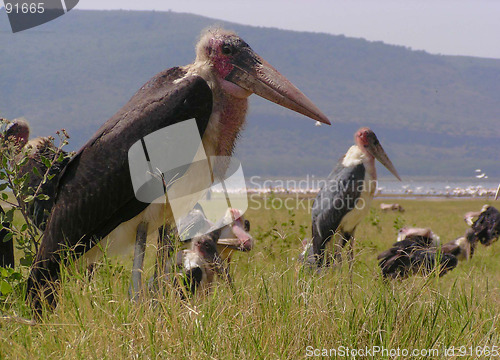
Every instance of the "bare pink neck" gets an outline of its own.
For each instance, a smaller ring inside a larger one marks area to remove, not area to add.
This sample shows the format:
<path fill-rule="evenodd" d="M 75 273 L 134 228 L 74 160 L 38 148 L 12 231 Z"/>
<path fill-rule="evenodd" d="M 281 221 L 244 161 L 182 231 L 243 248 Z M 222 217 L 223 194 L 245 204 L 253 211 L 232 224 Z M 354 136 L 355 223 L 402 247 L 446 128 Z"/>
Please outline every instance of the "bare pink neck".
<path fill-rule="evenodd" d="M 226 95 L 222 103 L 219 122 L 219 138 L 220 140 L 216 151 L 218 156 L 228 156 L 232 155 L 237 140 L 240 132 L 244 126 L 247 108 L 248 108 L 248 100 L 236 98 L 229 95 Z"/>
<path fill-rule="evenodd" d="M 375 159 L 371 154 L 366 151 L 365 152 L 365 158 L 363 162 L 365 166 L 365 168 L 369 173 L 371 178 L 375 180 L 377 179 L 377 175 L 375 163 Z"/>

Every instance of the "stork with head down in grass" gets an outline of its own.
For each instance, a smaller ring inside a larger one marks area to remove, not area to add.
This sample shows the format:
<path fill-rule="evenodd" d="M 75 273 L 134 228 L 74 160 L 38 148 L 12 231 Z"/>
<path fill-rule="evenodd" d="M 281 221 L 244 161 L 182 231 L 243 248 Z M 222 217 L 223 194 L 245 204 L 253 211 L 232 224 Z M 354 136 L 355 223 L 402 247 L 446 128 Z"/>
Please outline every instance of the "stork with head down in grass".
<path fill-rule="evenodd" d="M 187 214 L 188 215 L 180 220 L 177 230 L 179 239 L 182 247 L 192 246 L 194 240 L 204 234 L 216 234 L 212 235 L 216 241 L 216 245 L 221 261 L 222 272 L 229 285 L 233 288 L 232 278 L 230 272 L 230 267 L 233 254 L 235 251 L 244 252 L 250 252 L 254 246 L 255 241 L 249 233 L 250 229 L 250 221 L 245 218 L 243 213 L 239 209 L 231 208 L 227 209 L 225 215 L 215 223 L 212 223 L 206 216 L 201 206 L 197 206 Z M 174 243 L 175 236 L 171 237 L 162 226 L 159 230 L 159 238 L 166 238 L 171 258 L 174 255 L 176 247 Z M 165 272 L 168 273 L 171 268 L 171 263 L 167 262 L 165 266 Z"/>
<path fill-rule="evenodd" d="M 429 228 L 408 228 L 406 227 L 399 230 L 397 240 L 389 249 L 383 252 L 378 255 L 379 265 L 384 279 L 405 279 L 412 275 L 419 273 L 425 276 L 431 274 L 434 270 L 438 270 L 439 277 L 456 268 L 459 259 L 465 259 L 468 255 L 464 253 L 466 250 L 462 241 L 448 243 L 440 247 L 440 238 Z"/>

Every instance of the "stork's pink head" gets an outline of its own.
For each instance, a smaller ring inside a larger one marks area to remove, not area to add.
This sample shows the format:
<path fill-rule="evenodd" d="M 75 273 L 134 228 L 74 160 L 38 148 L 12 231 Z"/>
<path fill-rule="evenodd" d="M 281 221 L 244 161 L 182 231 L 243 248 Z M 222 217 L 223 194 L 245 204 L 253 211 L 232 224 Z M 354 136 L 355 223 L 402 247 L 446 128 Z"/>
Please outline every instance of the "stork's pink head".
<path fill-rule="evenodd" d="M 9 124 L 5 130 L 3 135 L 4 141 L 9 140 L 14 141 L 18 146 L 23 147 L 28 142 L 30 133 L 30 129 L 29 125 L 27 121 L 23 119 L 16 119 Z"/>
<path fill-rule="evenodd" d="M 367 156 L 371 158 L 375 158 L 381 162 L 397 179 L 401 180 L 396 170 L 391 161 L 388 157 L 374 132 L 370 128 L 366 127 L 362 127 L 356 132 L 354 137 L 355 143 L 363 152 Z"/>
<path fill-rule="evenodd" d="M 218 28 L 210 29 L 203 33 L 197 45 L 197 56 L 196 63 L 209 66 L 217 81 L 224 91 L 238 98 L 245 98 L 254 93 L 271 101 L 324 123 L 331 124 L 327 118 L 307 97 L 273 67 L 252 50 L 247 43 L 233 32 Z"/>
<path fill-rule="evenodd" d="M 367 148 L 372 144 L 374 145 L 379 144 L 379 143 L 378 139 L 373 131 L 368 127 L 363 127 L 356 131 L 354 138 L 356 145 L 366 152 Z"/>

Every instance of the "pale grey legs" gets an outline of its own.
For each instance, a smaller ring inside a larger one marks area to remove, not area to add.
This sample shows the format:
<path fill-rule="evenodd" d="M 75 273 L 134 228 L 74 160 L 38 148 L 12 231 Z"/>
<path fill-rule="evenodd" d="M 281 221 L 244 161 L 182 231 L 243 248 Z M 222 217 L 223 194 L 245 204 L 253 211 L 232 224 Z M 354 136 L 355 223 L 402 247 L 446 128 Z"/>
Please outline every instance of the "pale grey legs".
<path fill-rule="evenodd" d="M 146 222 L 142 222 L 137 226 L 136 240 L 134 254 L 133 266 L 132 273 L 132 283 L 129 289 L 129 295 L 133 301 L 139 300 L 142 290 L 142 279 L 143 267 L 146 245 L 147 233 L 147 229 L 148 225 Z"/>

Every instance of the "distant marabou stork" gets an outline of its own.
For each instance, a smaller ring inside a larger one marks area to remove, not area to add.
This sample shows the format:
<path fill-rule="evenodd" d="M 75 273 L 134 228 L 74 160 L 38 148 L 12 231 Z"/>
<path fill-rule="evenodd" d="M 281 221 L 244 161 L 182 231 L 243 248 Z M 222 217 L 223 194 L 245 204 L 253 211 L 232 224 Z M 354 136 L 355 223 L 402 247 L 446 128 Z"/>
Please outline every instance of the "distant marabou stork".
<path fill-rule="evenodd" d="M 141 202 L 135 197 L 128 160 L 128 152 L 131 146 L 153 132 L 189 119 L 195 119 L 205 152 L 207 156 L 230 156 L 241 129 L 244 125 L 249 95 L 253 93 L 318 121 L 329 124 L 328 119 L 312 102 L 275 69 L 258 55 L 235 33 L 220 29 L 211 29 L 203 33 L 196 47 L 196 61 L 190 65 L 168 69 L 156 75 L 137 92 L 124 107 L 108 120 L 86 144 L 75 155 L 64 170 L 59 181 L 54 205 L 27 284 L 27 298 L 37 315 L 41 313 L 44 298 L 51 307 L 55 307 L 55 282 L 59 276 L 59 266 L 66 249 L 71 248 L 75 257 L 87 251 L 103 238 L 130 244 L 138 237 L 141 248 L 147 234 L 153 234 L 165 221 L 173 223 L 173 216 L 166 204 Z M 177 181 L 170 186 L 169 194 L 192 194 L 201 186 L 190 181 Z M 203 178 L 193 173 L 196 169 L 191 166 L 180 175 L 190 179 Z M 195 203 L 186 205 L 187 211 L 193 207 Z"/>
<path fill-rule="evenodd" d="M 466 221 L 472 219 L 467 219 L 469 214 L 477 214 L 477 220 L 471 224 L 471 228 L 477 240 L 483 245 L 488 246 L 497 241 L 500 236 L 500 213 L 495 207 L 488 205 L 484 205 L 480 213 L 470 213 L 466 214 Z"/>
<path fill-rule="evenodd" d="M 450 246 L 443 246 L 440 252 L 438 251 L 439 243 L 439 238 L 428 228 L 404 228 L 399 231 L 397 242 L 393 244 L 391 248 L 378 255 L 379 264 L 384 278 L 395 278 L 404 279 L 414 274 L 419 272 L 425 275 L 430 274 L 436 267 L 436 263 L 438 260 L 440 265 L 439 272 L 440 277 L 455 268 L 458 262 L 455 253 L 460 253 L 460 246 L 449 243 Z"/>
<path fill-rule="evenodd" d="M 45 163 L 42 161 L 42 157 L 52 162 L 55 156 L 59 156 L 57 149 L 50 137 L 39 137 L 29 140 L 30 132 L 30 128 L 28 122 L 23 119 L 15 119 L 6 128 L 3 135 L 4 141 L 14 141 L 18 152 L 16 157 L 27 156 L 27 163 L 20 168 L 19 178 L 27 174 L 29 175 L 27 185 L 35 191 L 40 187 L 39 194 L 47 195 L 49 199 L 41 199 L 36 196 L 32 202 L 20 204 L 25 207 L 28 215 L 36 227 L 43 231 L 55 200 L 57 185 L 60 173 L 68 163 L 70 159 L 67 152 L 60 150 L 63 156 L 62 161 L 55 161 L 49 170 Z M 40 186 L 40 185 L 46 172 L 49 178 Z M 33 172 L 35 167 L 38 172 Z"/>
<path fill-rule="evenodd" d="M 327 178 L 326 183 L 319 192 L 314 202 L 312 210 L 312 252 L 305 260 L 309 263 L 315 263 L 320 266 L 325 263 L 324 257 L 325 245 L 338 233 L 337 239 L 334 244 L 334 260 L 339 263 L 341 259 L 340 250 L 350 241 L 350 248 L 349 255 L 352 261 L 355 229 L 367 213 L 377 187 L 377 177 L 375 163 L 375 159 L 379 160 L 396 178 L 401 179 L 373 131 L 367 127 L 363 127 L 356 132 L 354 137 L 355 143 L 342 158 Z"/>

